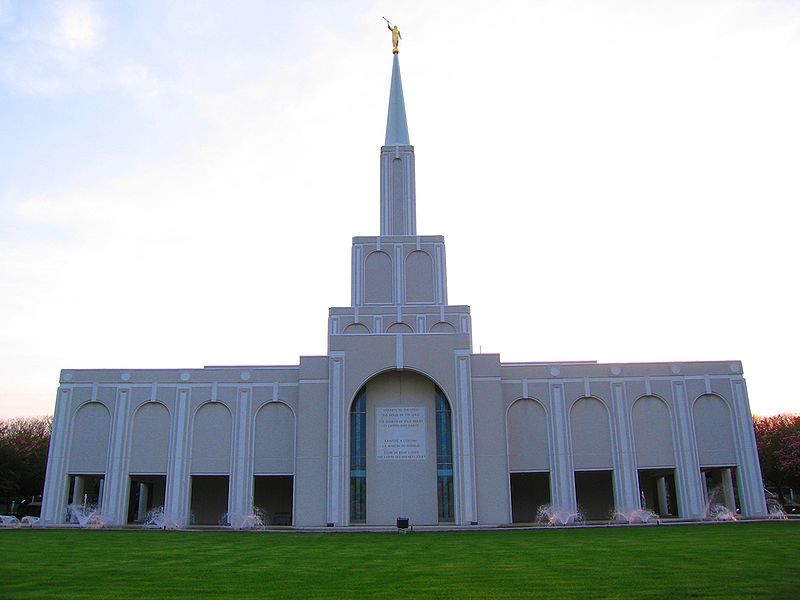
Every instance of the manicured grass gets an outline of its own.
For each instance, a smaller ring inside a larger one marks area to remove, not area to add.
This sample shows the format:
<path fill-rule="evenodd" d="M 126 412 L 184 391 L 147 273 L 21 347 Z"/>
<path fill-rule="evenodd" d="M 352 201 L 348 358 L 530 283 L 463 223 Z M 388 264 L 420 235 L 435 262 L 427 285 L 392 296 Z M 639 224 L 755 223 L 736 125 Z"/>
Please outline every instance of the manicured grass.
<path fill-rule="evenodd" d="M 708 526 L 680 526 L 399 534 L 348 534 L 50 530 L 0 530 L 0 598 L 195 598 L 199 597 L 260 598 L 448 597 L 667 598 L 715 597 L 800 598 L 800 523 L 742 523 Z"/>

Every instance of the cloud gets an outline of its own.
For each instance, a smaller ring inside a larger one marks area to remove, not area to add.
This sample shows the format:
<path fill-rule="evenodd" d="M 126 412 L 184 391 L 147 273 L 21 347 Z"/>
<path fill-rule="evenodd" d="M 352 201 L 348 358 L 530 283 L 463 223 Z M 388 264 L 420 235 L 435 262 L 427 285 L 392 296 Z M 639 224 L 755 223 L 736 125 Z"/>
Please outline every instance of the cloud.
<path fill-rule="evenodd" d="M 12 7 L 11 0 L 0 0 L 0 25 L 3 25 L 8 22 L 12 19 Z"/>
<path fill-rule="evenodd" d="M 66 48 L 73 52 L 89 50 L 96 46 L 99 38 L 99 33 L 101 26 L 101 21 L 92 5 L 87 3 L 76 4 L 72 3 L 66 3 L 56 7 L 57 21 L 57 26 L 50 39 L 53 46 L 62 49 Z"/>
<path fill-rule="evenodd" d="M 101 47 L 105 28 L 105 21 L 100 15 L 94 4 L 87 2 L 59 2 L 36 6 L 20 5 L 15 12 L 0 5 L 0 33 L 3 51 L 0 57 L 0 81 L 21 93 L 50 95 L 73 91 L 85 86 L 91 81 L 95 68 L 93 58 L 97 49 Z"/>
<path fill-rule="evenodd" d="M 162 83 L 159 79 L 147 66 L 131 64 L 120 67 L 116 72 L 115 81 L 119 86 L 144 95 L 150 97 L 156 97 L 162 90 Z"/>
<path fill-rule="evenodd" d="M 786 207 L 797 157 L 799 84 L 787 77 L 799 46 L 781 26 L 744 32 L 729 25 L 710 50 L 705 29 L 715 19 L 673 13 L 653 16 L 581 5 L 580 12 L 545 3 L 513 22 L 518 5 L 464 12 L 452 24 L 446 7 L 420 5 L 395 16 L 407 40 L 401 55 L 412 139 L 416 147 L 419 232 L 447 234 L 451 301 L 473 305 L 475 349 L 502 352 L 504 360 L 558 359 L 649 360 L 742 358 L 745 362 L 754 403 L 785 396 L 767 388 L 776 373 L 790 372 L 791 340 L 797 337 L 790 284 L 796 245 Z M 377 227 L 377 147 L 382 139 L 391 54 L 379 10 L 365 10 L 355 34 L 347 17 L 294 19 L 314 23 L 305 46 L 281 15 L 201 13 L 204 20 L 179 27 L 188 5 L 174 4 L 126 22 L 104 5 L 65 19 L 55 4 L 34 33 L 12 21 L 21 37 L 14 48 L 18 81 L 45 92 L 120 91 L 104 124 L 111 142 L 100 144 L 100 127 L 74 130 L 97 151 L 81 155 L 88 174 L 77 183 L 49 173 L 23 182 L 14 215 L 27 235 L 0 242 L 0 365 L 1 395 L 49 402 L 58 367 L 170 367 L 228 363 L 274 364 L 295 361 L 299 353 L 324 352 L 326 308 L 348 302 L 349 235 L 374 234 Z M 240 28 L 244 20 L 282 30 L 285 45 L 258 46 L 265 38 Z M 48 167 L 82 169 L 69 145 Z M 153 99 L 148 114 L 124 101 L 131 97 Z M 119 153 L 124 167 L 108 170 L 105 154 Z M 481 43 L 466 43 L 457 36 L 480 29 Z M 31 239 L 29 224 L 59 235 Z M 35 409 L 2 401 L 8 415 Z M 143 129 L 132 150 L 125 126 Z M 43 161 L 39 144 L 29 155 Z"/>

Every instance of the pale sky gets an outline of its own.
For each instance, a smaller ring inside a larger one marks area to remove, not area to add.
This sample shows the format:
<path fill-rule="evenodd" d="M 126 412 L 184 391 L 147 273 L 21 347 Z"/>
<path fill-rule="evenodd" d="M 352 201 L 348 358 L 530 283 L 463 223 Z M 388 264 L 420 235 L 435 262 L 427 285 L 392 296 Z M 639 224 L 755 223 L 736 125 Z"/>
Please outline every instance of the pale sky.
<path fill-rule="evenodd" d="M 392 54 L 383 14 L 399 25 L 403 38 L 400 55 L 411 141 L 416 150 L 418 233 L 446 235 L 450 303 L 472 305 L 474 351 L 499 352 L 503 361 L 597 360 L 603 362 L 742 360 L 754 413 L 799 411 L 798 191 L 800 146 L 800 1 L 315 2 L 209 1 L 50 2 L 0 0 L 0 418 L 52 413 L 60 368 L 184 368 L 226 364 L 297 364 L 299 356 L 326 353 L 327 307 L 349 305 L 351 236 L 378 234 L 378 156 L 384 133 Z"/>

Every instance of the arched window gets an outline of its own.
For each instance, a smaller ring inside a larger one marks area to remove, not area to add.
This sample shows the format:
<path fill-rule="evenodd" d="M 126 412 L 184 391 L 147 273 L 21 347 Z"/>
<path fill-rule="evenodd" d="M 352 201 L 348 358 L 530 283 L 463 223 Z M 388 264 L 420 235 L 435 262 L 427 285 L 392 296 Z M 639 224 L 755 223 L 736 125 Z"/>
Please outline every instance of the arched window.
<path fill-rule="evenodd" d="M 451 409 L 441 390 L 437 386 L 436 391 L 436 435 L 437 457 L 437 485 L 438 507 L 438 521 L 443 522 L 454 522 L 453 475 L 452 429 L 451 424 L 452 420 Z"/>
<path fill-rule="evenodd" d="M 362 523 L 366 521 L 366 387 L 362 387 L 353 403 L 351 410 L 350 471 L 350 522 L 355 523 Z"/>

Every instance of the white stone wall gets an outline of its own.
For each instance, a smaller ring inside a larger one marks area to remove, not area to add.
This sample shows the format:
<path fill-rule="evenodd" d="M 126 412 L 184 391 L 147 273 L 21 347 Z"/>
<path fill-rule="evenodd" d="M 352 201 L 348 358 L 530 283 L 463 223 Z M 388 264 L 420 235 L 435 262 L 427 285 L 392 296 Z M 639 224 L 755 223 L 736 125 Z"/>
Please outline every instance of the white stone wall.
<path fill-rule="evenodd" d="M 574 471 L 613 468 L 616 509 L 623 512 L 639 507 L 638 469 L 656 467 L 674 468 L 681 518 L 702 518 L 705 513 L 705 488 L 699 472 L 704 467 L 735 467 L 742 514 L 750 516 L 766 515 L 763 489 L 747 397 L 739 363 L 570 364 L 502 365 L 497 355 L 473 356 L 473 395 L 480 426 L 476 429 L 478 492 L 478 504 L 482 522 L 510 522 L 510 484 L 499 485 L 496 439 L 511 435 L 504 471 L 541 471 L 544 463 L 528 458 L 527 469 L 520 466 L 518 447 L 547 447 L 552 503 L 572 511 L 576 510 Z M 499 433 L 498 418 L 505 412 L 513 416 L 513 407 L 525 398 L 537 401 L 547 416 L 547 440 L 524 440 L 525 433 L 542 438 L 542 425 L 531 426 L 527 433 L 523 423 L 504 420 L 505 436 Z M 493 400 L 502 389 L 502 402 Z M 637 440 L 637 433 L 649 437 Z M 502 512 L 496 507 L 508 507 Z M 581 406 L 593 408 L 582 411 Z"/>

